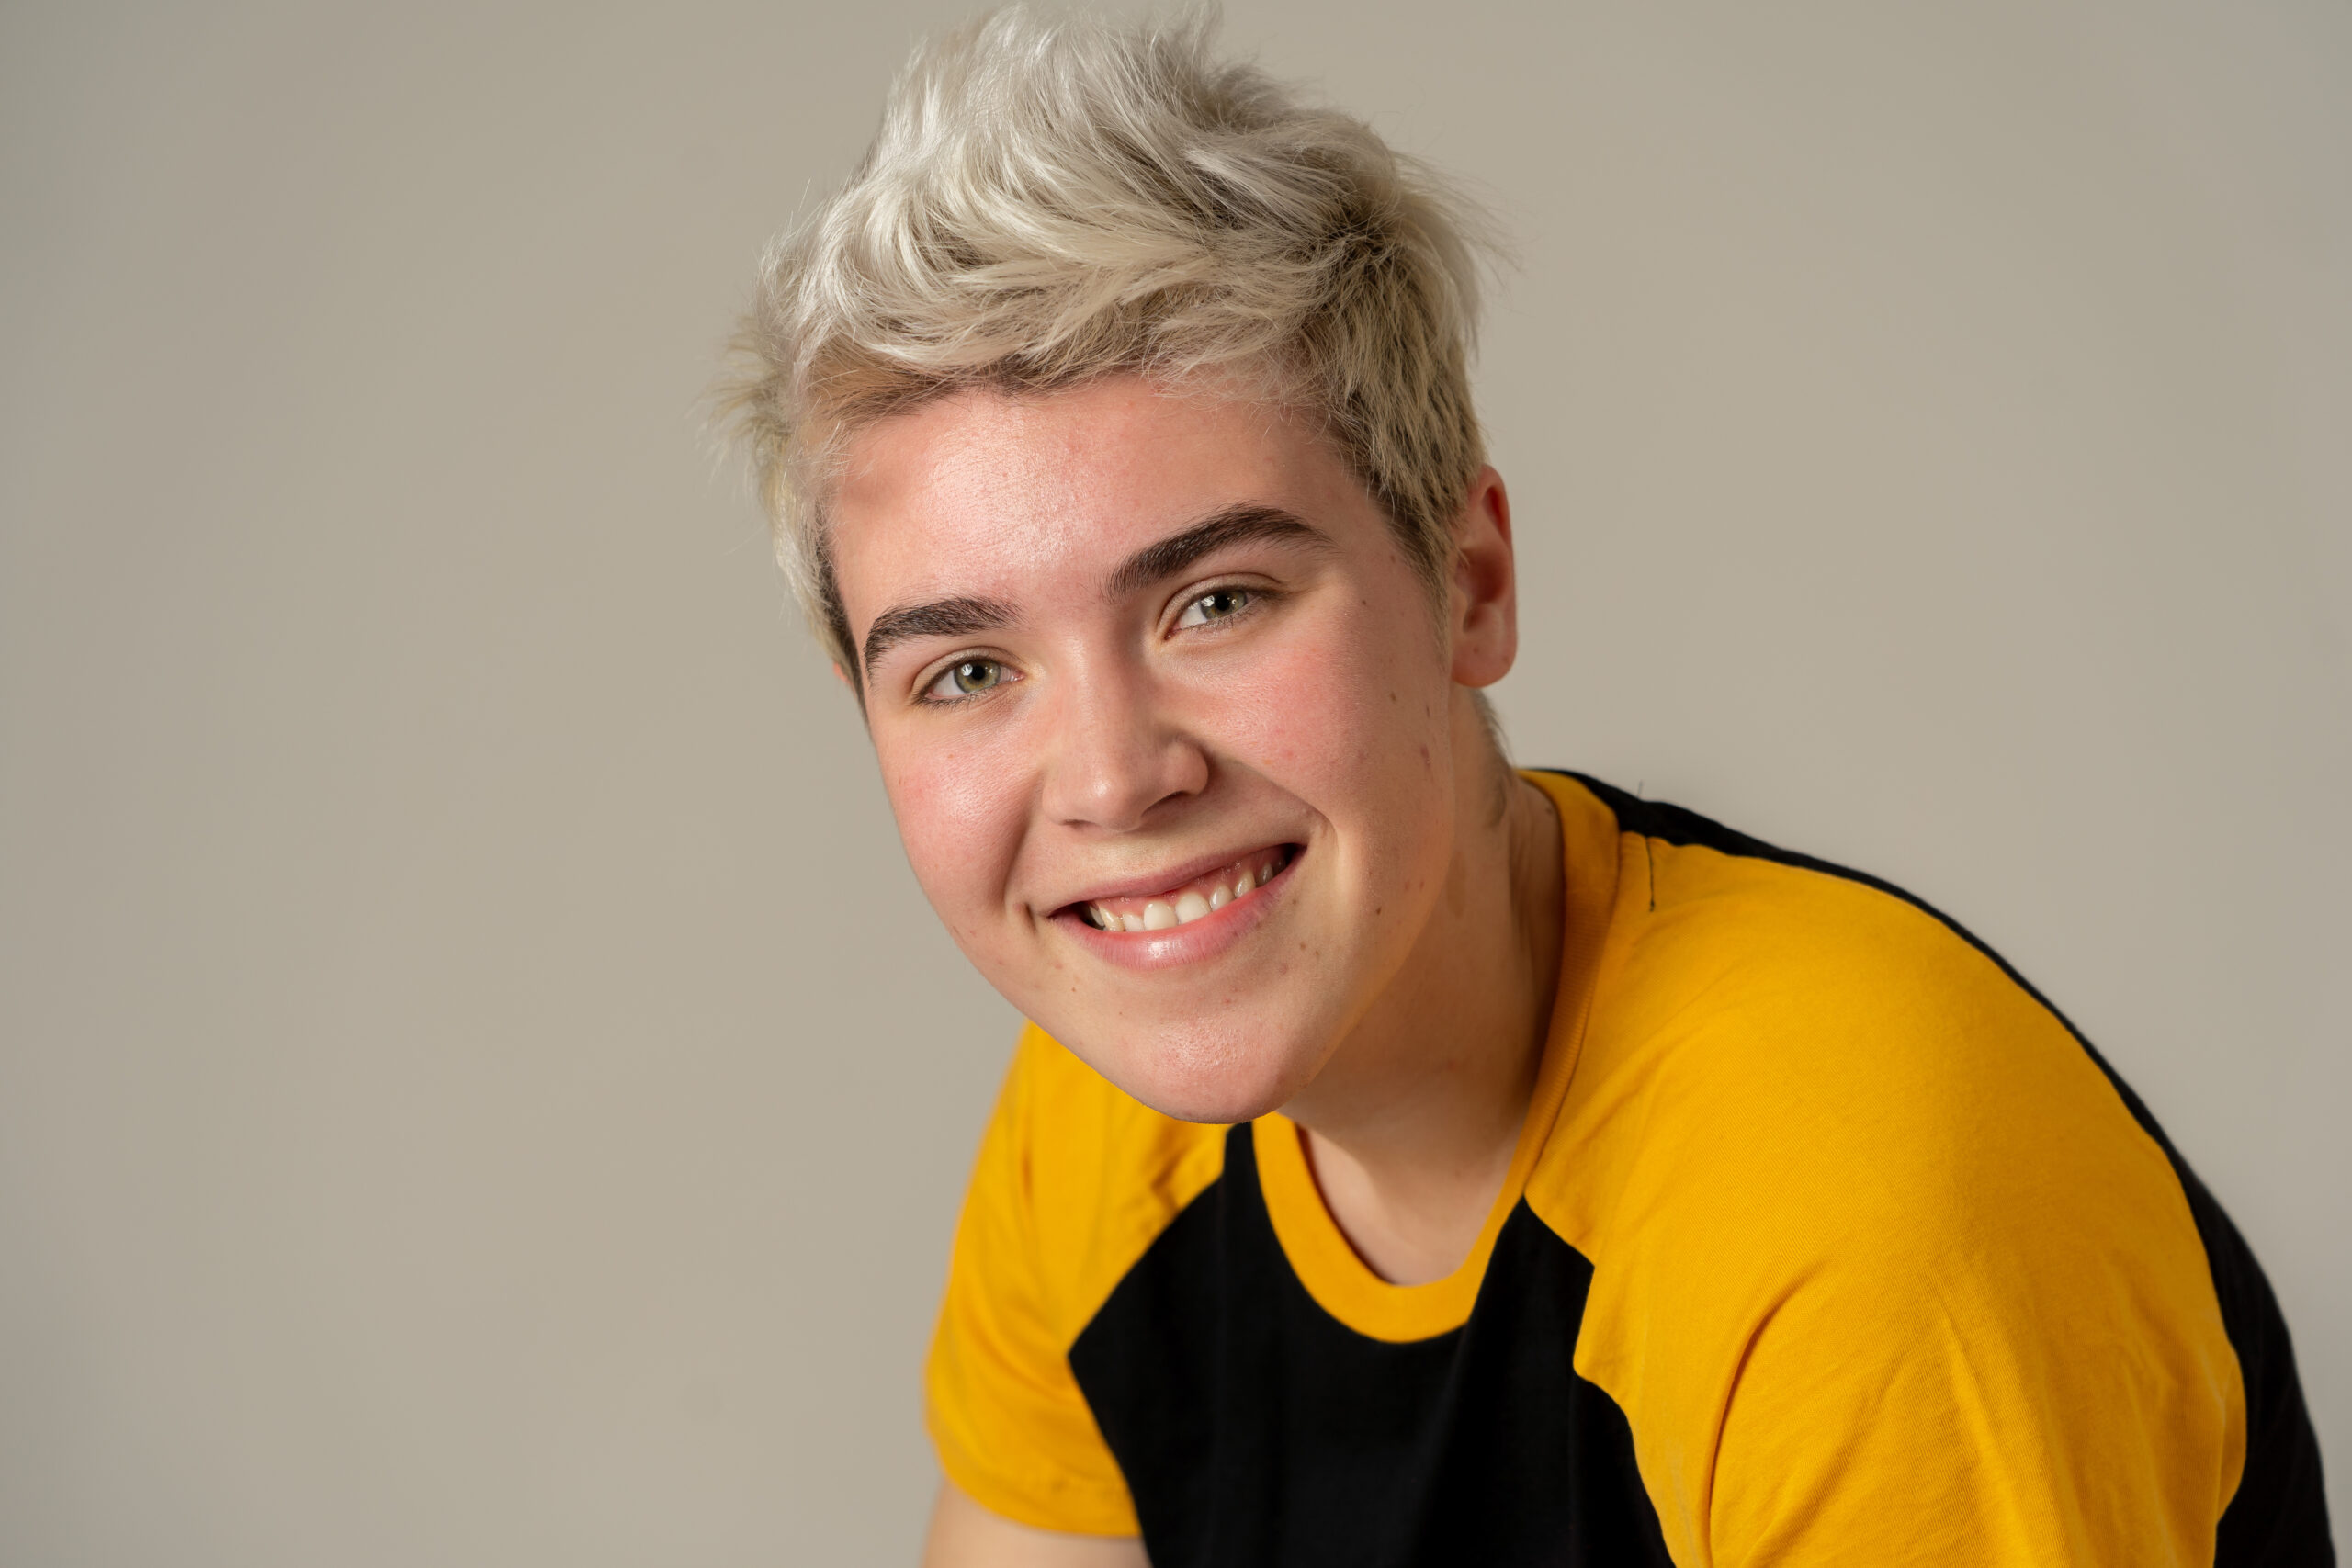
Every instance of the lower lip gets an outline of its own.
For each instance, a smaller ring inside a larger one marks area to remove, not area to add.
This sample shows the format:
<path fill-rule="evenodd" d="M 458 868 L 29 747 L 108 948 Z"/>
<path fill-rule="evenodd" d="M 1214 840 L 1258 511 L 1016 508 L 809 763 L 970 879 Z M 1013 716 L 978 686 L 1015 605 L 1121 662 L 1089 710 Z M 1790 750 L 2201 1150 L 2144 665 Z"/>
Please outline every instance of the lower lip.
<path fill-rule="evenodd" d="M 1185 925 L 1151 931 L 1108 931 L 1096 927 L 1070 909 L 1052 917 L 1081 945 L 1113 964 L 1136 970 L 1159 970 L 1200 962 L 1222 954 L 1270 917 L 1306 852 L 1298 846 L 1276 874 L 1248 895 Z"/>

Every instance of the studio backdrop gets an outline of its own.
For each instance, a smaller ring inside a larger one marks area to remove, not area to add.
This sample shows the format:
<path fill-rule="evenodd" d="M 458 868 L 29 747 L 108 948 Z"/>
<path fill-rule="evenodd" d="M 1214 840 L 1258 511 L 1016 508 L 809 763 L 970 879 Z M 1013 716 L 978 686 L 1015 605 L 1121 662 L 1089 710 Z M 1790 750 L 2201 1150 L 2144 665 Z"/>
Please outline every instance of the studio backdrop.
<path fill-rule="evenodd" d="M 764 243 L 855 161 L 912 39 L 966 15 L 954 4 L 119 5 L 21 0 L 0 14 L 0 1562 L 229 1568 L 911 1562 L 936 1473 L 920 1425 L 919 1372 L 962 1180 L 1017 1021 L 963 964 L 905 872 L 855 712 L 794 619 L 741 477 L 703 445 L 699 400 Z M 1517 252 L 1489 309 L 1477 387 L 1523 549 L 1525 646 L 1498 699 L 1521 760 L 1580 769 L 1902 883 L 1984 935 L 2062 1006 L 2135 1085 L 2254 1241 L 2292 1324 L 2343 1522 L 2352 1514 L 2352 11 L 2289 0 L 1779 5 L 1233 0 L 1227 36 L 1482 189 Z"/>

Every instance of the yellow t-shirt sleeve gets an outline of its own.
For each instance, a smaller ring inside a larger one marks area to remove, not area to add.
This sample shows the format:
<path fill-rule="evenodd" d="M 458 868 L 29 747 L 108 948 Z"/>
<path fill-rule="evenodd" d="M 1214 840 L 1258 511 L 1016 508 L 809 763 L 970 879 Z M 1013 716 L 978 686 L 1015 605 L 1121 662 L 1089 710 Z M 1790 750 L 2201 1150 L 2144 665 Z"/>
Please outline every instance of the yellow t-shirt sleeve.
<path fill-rule="evenodd" d="M 1560 1187 L 1530 1195 L 1596 1263 L 1577 1367 L 1621 1404 L 1670 1552 L 1689 1568 L 1877 1568 L 1896 1563 L 2024 1568 L 2052 1563 L 2211 1564 L 2217 1522 L 2238 1483 L 2245 1445 L 2244 1391 L 2187 1199 L 2165 1156 L 2064 1023 L 1932 919 L 1853 884 L 1697 853 L 1662 870 L 1657 940 L 1628 960 L 1663 1003 L 1589 1043 L 1584 1105 L 1569 1107 Z M 1792 919 L 1712 921 L 1737 940 L 1677 938 L 1674 896 L 1802 902 Z M 1614 1165 L 1623 1172 L 1596 1211 L 1569 1177 Z"/>
<path fill-rule="evenodd" d="M 1127 1489 L 1070 1370 L 1066 1353 L 1080 1325 L 1063 1323 L 1035 1223 L 1037 1170 L 1033 1128 L 1050 1063 L 1042 1055 L 1060 1050 L 1034 1030 L 1025 1032 L 982 1141 L 954 1244 L 948 1281 L 926 1369 L 927 1423 L 945 1472 L 956 1485 L 996 1514 L 1038 1529 L 1105 1535 L 1134 1535 L 1138 1529 Z"/>
<path fill-rule="evenodd" d="M 1947 1269 L 1917 1258 L 1890 1269 L 1830 1262 L 1789 1284 L 1742 1348 L 1713 1436 L 1713 1475 L 1701 1531 L 1716 1568 L 1919 1563 L 2035 1568 L 2048 1563 L 2210 1564 L 2230 1482 L 2227 1374 L 2163 1299 L 2130 1299 L 2145 1281 L 2104 1278 L 2112 1259 L 2043 1257 L 1998 1263 L 1978 1257 Z M 2003 1236 L 1951 1237 L 1956 1249 Z"/>

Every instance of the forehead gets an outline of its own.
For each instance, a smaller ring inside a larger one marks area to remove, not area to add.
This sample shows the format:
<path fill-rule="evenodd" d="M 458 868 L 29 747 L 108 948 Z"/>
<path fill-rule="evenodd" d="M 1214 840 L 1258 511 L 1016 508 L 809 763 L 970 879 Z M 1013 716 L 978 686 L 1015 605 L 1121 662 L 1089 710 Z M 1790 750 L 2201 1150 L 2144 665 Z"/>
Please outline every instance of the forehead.
<path fill-rule="evenodd" d="M 869 425 L 847 442 L 830 511 L 835 569 L 854 624 L 888 603 L 933 592 L 1017 594 L 1019 587 L 1068 571 L 1092 573 L 1177 528 L 1237 501 L 1270 503 L 1310 515 L 1344 506 L 1356 484 L 1328 442 L 1306 420 L 1264 401 L 1207 392 L 1166 390 L 1136 378 L 1115 378 L 1050 394 L 1013 396 L 976 389 Z"/>

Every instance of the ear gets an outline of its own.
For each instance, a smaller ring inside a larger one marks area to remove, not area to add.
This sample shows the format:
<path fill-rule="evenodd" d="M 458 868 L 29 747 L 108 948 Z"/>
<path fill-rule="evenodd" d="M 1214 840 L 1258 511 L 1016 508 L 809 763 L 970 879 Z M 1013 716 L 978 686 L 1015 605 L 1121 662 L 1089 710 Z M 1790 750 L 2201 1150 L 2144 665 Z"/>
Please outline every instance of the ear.
<path fill-rule="evenodd" d="M 832 672 L 837 681 L 845 687 L 853 687 L 854 683 L 844 667 L 840 661 L 836 660 L 831 663 Z"/>
<path fill-rule="evenodd" d="M 1484 467 L 1472 480 L 1464 507 L 1453 523 L 1454 550 L 1452 592 L 1452 679 L 1473 689 L 1489 686 L 1508 673 L 1516 659 L 1517 642 L 1515 558 L 1508 495 L 1500 475 L 1491 467 Z"/>

